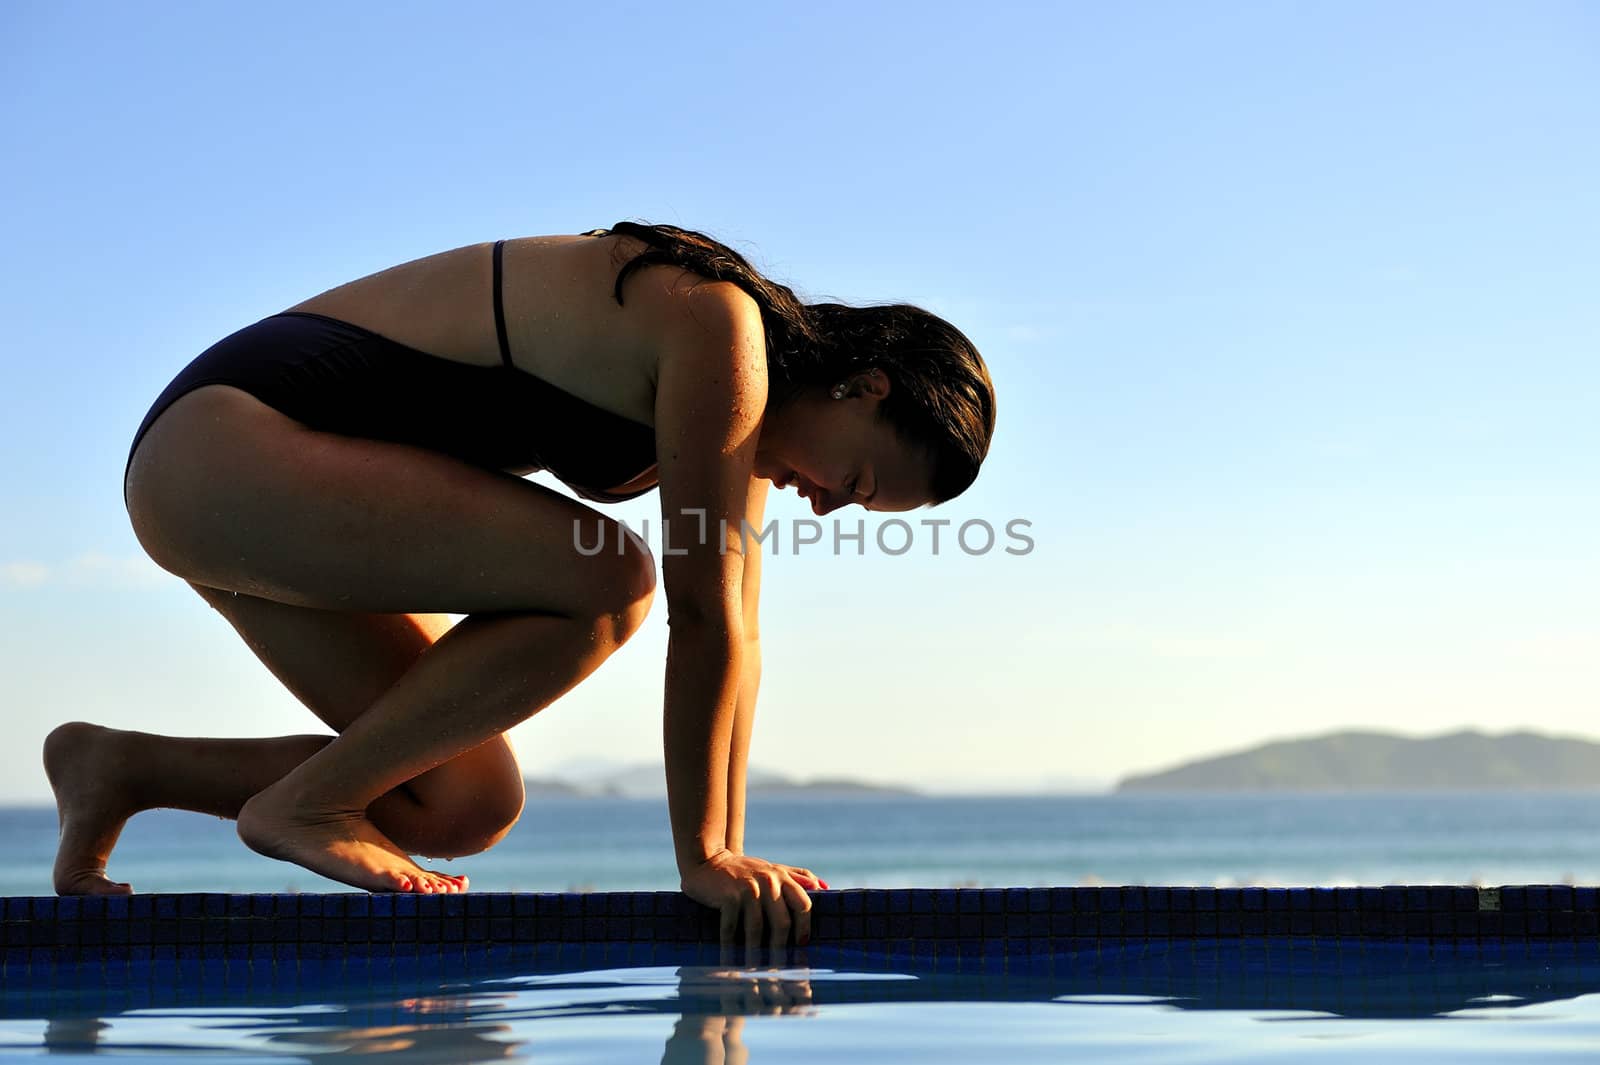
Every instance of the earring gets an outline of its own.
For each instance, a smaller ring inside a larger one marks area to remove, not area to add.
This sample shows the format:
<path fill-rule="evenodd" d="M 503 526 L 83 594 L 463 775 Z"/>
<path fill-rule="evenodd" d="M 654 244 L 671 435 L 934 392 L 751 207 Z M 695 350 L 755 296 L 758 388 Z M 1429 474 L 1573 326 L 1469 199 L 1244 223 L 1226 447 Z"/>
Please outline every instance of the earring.
<path fill-rule="evenodd" d="M 831 392 L 832 398 L 839 399 L 844 398 L 845 386 L 841 384 L 834 387 Z"/>

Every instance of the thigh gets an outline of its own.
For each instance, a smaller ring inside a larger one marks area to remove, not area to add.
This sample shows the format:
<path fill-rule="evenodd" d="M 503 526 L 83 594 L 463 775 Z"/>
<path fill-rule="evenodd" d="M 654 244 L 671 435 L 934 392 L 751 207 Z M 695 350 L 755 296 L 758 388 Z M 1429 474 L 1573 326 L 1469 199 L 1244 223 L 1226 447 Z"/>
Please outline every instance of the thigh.
<path fill-rule="evenodd" d="M 139 542 L 159 565 L 194 583 L 296 605 L 346 611 L 444 613 L 546 612 L 572 617 L 629 610 L 654 590 L 655 563 L 643 541 L 590 507 L 537 484 L 413 445 L 348 436 L 311 429 L 238 388 L 210 384 L 183 395 L 155 419 L 131 459 L 127 505 Z"/>

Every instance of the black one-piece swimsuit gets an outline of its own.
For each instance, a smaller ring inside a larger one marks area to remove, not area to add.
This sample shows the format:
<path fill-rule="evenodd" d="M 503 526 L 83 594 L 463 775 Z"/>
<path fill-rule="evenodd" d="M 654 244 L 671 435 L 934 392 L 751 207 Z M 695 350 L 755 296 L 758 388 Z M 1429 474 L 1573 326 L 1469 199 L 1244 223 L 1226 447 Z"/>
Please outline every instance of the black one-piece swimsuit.
<path fill-rule="evenodd" d="M 236 386 L 311 428 L 348 435 L 414 444 L 496 470 L 546 469 L 584 498 L 607 503 L 636 498 L 656 485 L 617 495 L 605 490 L 639 477 L 656 464 L 654 428 L 604 410 L 511 363 L 502 299 L 502 241 L 496 241 L 493 256 L 494 311 L 502 364 L 480 367 L 422 352 L 340 319 L 309 312 L 289 311 L 269 316 L 218 341 L 189 363 L 156 399 L 134 436 L 124 475 L 140 440 L 159 414 L 186 392 L 213 382 Z"/>

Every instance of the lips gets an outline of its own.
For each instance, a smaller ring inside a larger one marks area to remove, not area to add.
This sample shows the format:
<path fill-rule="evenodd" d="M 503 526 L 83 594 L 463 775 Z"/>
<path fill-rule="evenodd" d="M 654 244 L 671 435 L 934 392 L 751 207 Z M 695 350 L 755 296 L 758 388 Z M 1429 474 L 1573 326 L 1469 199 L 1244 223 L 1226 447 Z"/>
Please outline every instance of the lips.
<path fill-rule="evenodd" d="M 789 485 L 794 484 L 798 493 L 815 509 L 815 487 L 800 479 L 796 471 L 791 468 L 773 481 L 775 487 L 781 490 Z"/>

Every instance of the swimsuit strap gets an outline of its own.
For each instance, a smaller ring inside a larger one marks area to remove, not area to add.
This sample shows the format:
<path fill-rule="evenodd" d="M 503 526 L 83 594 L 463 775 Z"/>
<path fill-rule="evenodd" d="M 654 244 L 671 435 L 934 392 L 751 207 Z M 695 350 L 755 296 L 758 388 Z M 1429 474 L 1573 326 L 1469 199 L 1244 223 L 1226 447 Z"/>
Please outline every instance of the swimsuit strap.
<path fill-rule="evenodd" d="M 493 253 L 493 303 L 498 340 L 503 364 L 509 367 L 515 367 L 511 359 L 504 314 L 502 291 L 502 252 L 504 240 L 495 241 Z"/>

